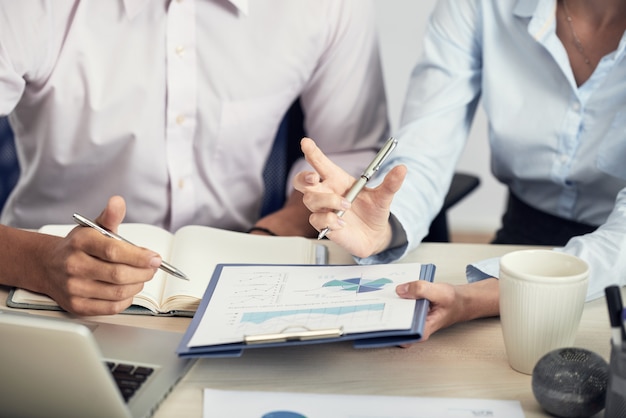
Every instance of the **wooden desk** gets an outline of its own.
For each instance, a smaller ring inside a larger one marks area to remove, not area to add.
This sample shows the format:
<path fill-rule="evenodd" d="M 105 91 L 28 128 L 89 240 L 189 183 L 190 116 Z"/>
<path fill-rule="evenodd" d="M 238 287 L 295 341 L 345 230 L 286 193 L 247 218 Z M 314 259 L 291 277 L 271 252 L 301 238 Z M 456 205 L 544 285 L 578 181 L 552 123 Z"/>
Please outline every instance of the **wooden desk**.
<path fill-rule="evenodd" d="M 202 389 L 207 388 L 238 390 L 284 391 L 327 393 L 504 399 L 520 400 L 527 418 L 547 416 L 534 399 L 531 388 L 531 377 L 515 371 L 508 366 L 498 318 L 489 318 L 462 323 L 438 332 L 427 341 L 406 349 L 398 348 L 356 350 L 348 343 L 314 345 L 289 348 L 255 349 L 247 351 L 241 358 L 219 359 L 200 359 L 156 412 L 155 418 L 176 417 L 202 417 Z M 524 247 L 475 244 L 445 244 L 429 243 L 422 246 L 402 262 L 433 263 L 437 265 L 436 282 L 465 283 L 465 266 L 470 262 L 507 253 Z M 595 352 L 608 360 L 609 354 L 610 327 L 604 298 L 586 304 L 575 345 Z M 173 330 L 184 332 L 189 322 L 189 318 L 163 318 L 118 315 L 109 317 L 93 317 L 94 320 Z M 330 242 L 330 263 L 349 263 L 353 260 Z M 6 300 L 7 288 L 0 288 L 0 299 Z M 60 314 L 46 311 L 47 316 Z"/>

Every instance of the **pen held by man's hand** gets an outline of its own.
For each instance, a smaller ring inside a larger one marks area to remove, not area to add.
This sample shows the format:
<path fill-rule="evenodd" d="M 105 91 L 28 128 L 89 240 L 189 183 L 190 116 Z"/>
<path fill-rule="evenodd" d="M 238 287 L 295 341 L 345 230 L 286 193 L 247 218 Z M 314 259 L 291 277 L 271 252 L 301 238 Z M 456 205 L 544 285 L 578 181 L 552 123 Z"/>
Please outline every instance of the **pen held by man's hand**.
<path fill-rule="evenodd" d="M 93 228 L 108 237 L 129 243 L 130 245 L 136 245 L 119 235 L 107 229 L 96 223 L 96 222 L 77 213 L 74 213 L 73 216 L 74 221 L 81 226 Z M 166 262 L 162 260 L 159 269 L 160 269 L 178 278 L 189 281 L 189 278 L 181 271 L 175 267 Z"/>

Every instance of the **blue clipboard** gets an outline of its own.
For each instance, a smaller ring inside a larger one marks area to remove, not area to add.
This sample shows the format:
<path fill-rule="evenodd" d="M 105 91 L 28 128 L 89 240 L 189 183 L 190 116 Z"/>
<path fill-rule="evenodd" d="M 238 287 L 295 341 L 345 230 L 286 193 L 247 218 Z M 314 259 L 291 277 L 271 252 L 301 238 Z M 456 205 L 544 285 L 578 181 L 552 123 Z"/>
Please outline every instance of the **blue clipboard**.
<path fill-rule="evenodd" d="M 413 315 L 412 325 L 409 329 L 395 330 L 389 330 L 355 333 L 344 333 L 341 328 L 321 329 L 304 329 L 300 327 L 289 329 L 276 333 L 245 337 L 238 343 L 188 347 L 189 342 L 197 330 L 211 300 L 224 268 L 235 266 L 265 266 L 261 264 L 218 264 L 215 269 L 201 302 L 176 351 L 179 357 L 186 358 L 239 357 L 247 349 L 329 343 L 345 341 L 352 341 L 355 348 L 376 348 L 415 343 L 421 340 L 430 302 L 426 299 L 416 300 Z M 433 282 L 436 268 L 434 264 L 419 264 L 419 270 L 413 280 L 422 280 Z M 308 265 L 284 265 L 290 268 L 299 267 L 308 269 L 321 268 L 330 266 Z M 278 265 L 265 265 L 275 267 Z"/>

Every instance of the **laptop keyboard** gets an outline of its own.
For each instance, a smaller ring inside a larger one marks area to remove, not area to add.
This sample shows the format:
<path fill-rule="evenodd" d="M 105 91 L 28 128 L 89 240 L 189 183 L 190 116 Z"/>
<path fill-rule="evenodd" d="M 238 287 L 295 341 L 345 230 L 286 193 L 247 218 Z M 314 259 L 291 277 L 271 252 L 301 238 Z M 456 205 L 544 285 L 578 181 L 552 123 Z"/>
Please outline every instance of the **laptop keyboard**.
<path fill-rule="evenodd" d="M 112 374 L 125 401 L 128 402 L 135 393 L 153 372 L 153 368 L 128 364 L 118 363 L 107 361 L 106 364 Z"/>

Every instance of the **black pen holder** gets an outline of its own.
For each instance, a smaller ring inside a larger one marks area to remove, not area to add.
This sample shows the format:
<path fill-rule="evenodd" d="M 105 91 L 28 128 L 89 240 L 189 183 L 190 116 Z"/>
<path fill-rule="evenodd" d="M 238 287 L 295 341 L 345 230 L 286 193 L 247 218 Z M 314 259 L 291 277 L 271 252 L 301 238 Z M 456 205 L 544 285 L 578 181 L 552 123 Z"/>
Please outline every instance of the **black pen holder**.
<path fill-rule="evenodd" d="M 621 418 L 626 417 L 626 344 L 623 343 L 618 346 L 612 345 L 611 351 L 610 362 L 609 378 L 606 396 L 605 411 L 605 418 Z"/>

